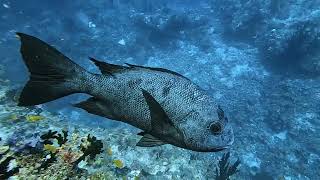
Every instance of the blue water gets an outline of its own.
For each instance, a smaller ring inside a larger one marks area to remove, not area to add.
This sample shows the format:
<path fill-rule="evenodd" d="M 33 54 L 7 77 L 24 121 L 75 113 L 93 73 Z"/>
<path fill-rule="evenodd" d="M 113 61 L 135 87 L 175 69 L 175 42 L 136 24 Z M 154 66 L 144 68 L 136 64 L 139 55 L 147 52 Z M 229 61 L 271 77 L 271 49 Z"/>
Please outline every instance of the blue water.
<path fill-rule="evenodd" d="M 230 0 L 163 0 L 159 1 L 145 0 L 100 0 L 66 1 L 33 0 L 25 1 L 2 0 L 0 4 L 0 89 L 0 148 L 11 148 L 5 154 L 15 158 L 15 162 L 19 168 L 10 178 L 55 178 L 138 179 L 217 179 L 218 162 L 225 153 L 230 152 L 230 163 L 233 164 L 238 158 L 241 162 L 237 172 L 230 179 L 256 179 L 315 180 L 320 179 L 320 23 L 320 1 L 316 0 L 287 1 L 277 0 L 260 0 L 252 1 Z M 28 78 L 28 72 L 20 53 L 20 41 L 15 37 L 15 32 L 22 32 L 39 38 L 56 48 L 75 62 L 91 72 L 99 73 L 96 66 L 88 60 L 88 56 L 119 65 L 126 63 L 169 69 L 185 76 L 205 90 L 219 104 L 223 107 L 233 127 L 235 139 L 233 144 L 229 149 L 215 153 L 194 152 L 169 145 L 149 148 L 136 147 L 138 129 L 123 123 L 91 115 L 70 105 L 87 98 L 85 94 L 76 94 L 41 105 L 27 108 L 16 107 L 16 100 Z M 49 164 L 48 168 L 37 171 L 31 168 L 40 165 L 49 153 L 39 138 L 50 129 L 60 132 L 64 129 L 69 131 L 69 137 L 64 149 L 53 143 L 58 149 L 57 160 Z M 81 155 L 80 139 L 85 138 L 89 133 L 104 143 L 103 152 L 92 159 L 88 158 L 75 168 L 70 168 L 72 163 L 66 160 L 67 148 L 75 159 Z M 27 149 L 25 145 L 31 143 L 32 149 L 37 149 L 36 154 Z M 28 120 L 28 116 L 39 116 L 39 120 Z M 61 169 L 59 175 L 55 168 Z"/>

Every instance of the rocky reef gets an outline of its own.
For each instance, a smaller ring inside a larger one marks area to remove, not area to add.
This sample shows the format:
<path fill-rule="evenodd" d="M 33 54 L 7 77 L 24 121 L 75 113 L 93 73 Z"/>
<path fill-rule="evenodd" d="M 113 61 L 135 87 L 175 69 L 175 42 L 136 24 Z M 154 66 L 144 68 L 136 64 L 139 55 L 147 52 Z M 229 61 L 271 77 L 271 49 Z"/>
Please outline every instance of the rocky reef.
<path fill-rule="evenodd" d="M 147 148 L 137 147 L 136 144 L 139 140 L 139 136 L 130 128 L 122 128 L 124 127 L 106 129 L 97 127 L 93 128 L 73 122 L 67 121 L 65 116 L 57 114 L 53 114 L 40 107 L 25 108 L 16 106 L 16 102 L 10 93 L 10 85 L 5 86 L 1 85 L 0 92 L 7 95 L 1 106 L 0 119 L 0 135 L 1 139 L 0 144 L 0 165 L 1 169 L 0 174 L 1 179 L 13 178 L 22 179 L 106 179 L 166 179 L 195 178 L 202 179 L 205 177 L 214 177 L 215 173 L 214 167 L 218 170 L 219 155 L 211 157 L 203 160 L 204 154 L 192 152 L 168 145 L 159 147 Z"/>
<path fill-rule="evenodd" d="M 0 143 L 5 152 L 1 159 L 5 168 L 13 157 L 17 165 L 8 170 L 17 178 L 31 176 L 35 178 L 63 177 L 68 176 L 72 179 L 192 179 L 214 179 L 219 177 L 219 167 L 225 167 L 222 158 L 226 159 L 226 152 L 214 153 L 202 153 L 192 152 L 168 145 L 150 148 L 135 147 L 138 141 L 137 130 L 127 125 L 105 119 L 99 119 L 68 107 L 70 102 L 79 100 L 81 96 L 74 96 L 47 105 L 27 108 L 17 107 L 15 102 L 27 77 L 19 52 L 19 42 L 13 37 L 16 30 L 34 35 L 52 44 L 76 62 L 93 72 L 97 70 L 86 58 L 90 56 L 116 64 L 128 63 L 165 68 L 179 72 L 190 79 L 208 92 L 223 108 L 234 128 L 235 141 L 230 150 L 230 165 L 240 160 L 237 172 L 229 179 L 280 179 L 293 180 L 318 179 L 320 159 L 319 142 L 320 121 L 319 30 L 319 1 L 298 1 L 266 0 L 248 1 L 228 0 L 172 1 L 153 1 L 149 0 L 137 1 L 86 1 L 85 6 L 82 1 L 64 3 L 65 13 L 61 16 L 61 2 L 31 0 L 28 4 L 15 1 L 5 1 L 0 12 L 1 24 L 0 52 L 2 56 L 0 70 Z M 90 141 L 94 143 L 97 151 L 90 156 Z M 19 167 L 18 173 L 15 167 Z"/>

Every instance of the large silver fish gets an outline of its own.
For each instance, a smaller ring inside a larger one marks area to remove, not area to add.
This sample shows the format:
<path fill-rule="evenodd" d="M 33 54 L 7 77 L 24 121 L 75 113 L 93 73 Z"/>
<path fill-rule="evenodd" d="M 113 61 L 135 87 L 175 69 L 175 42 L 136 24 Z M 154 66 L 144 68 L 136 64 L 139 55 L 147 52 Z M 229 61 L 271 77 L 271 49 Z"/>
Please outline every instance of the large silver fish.
<path fill-rule="evenodd" d="M 199 87 L 193 83 L 187 78 L 175 72 L 166 69 L 146 67 L 128 64 L 125 66 L 111 64 L 91 58 L 90 59 L 100 70 L 102 74 L 96 74 L 88 72 L 83 68 L 76 64 L 53 47 L 35 37 L 21 33 L 16 33 L 21 41 L 21 53 L 24 61 L 30 72 L 30 79 L 25 86 L 20 96 L 19 103 L 20 106 L 28 106 L 41 104 L 75 93 L 85 93 L 93 96 L 85 101 L 73 105 L 85 110 L 89 113 L 124 122 L 143 130 L 139 135 L 143 136 L 137 144 L 137 146 L 149 147 L 167 144 L 171 144 L 179 147 L 196 151 L 207 152 L 213 152 L 222 150 L 229 147 L 233 142 L 234 137 L 232 129 L 222 109 Z"/>

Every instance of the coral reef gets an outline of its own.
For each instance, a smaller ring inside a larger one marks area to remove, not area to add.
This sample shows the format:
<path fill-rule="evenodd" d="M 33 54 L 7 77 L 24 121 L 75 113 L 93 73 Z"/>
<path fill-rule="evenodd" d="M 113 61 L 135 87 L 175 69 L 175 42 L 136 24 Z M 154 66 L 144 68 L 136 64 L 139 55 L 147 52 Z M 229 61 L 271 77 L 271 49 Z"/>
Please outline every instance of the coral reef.
<path fill-rule="evenodd" d="M 102 147 L 103 149 L 103 144 L 101 140 L 96 140 L 98 139 L 94 136 L 90 136 L 90 134 L 89 134 L 86 139 L 82 139 L 82 142 L 80 146 L 80 149 L 83 153 L 84 154 L 77 159 L 74 163 L 73 162 L 74 166 L 76 166 L 87 157 L 91 158 L 89 159 L 94 159 L 96 156 L 97 155 L 103 152 Z"/>
<path fill-rule="evenodd" d="M 56 153 L 54 152 L 50 152 L 50 154 L 48 154 L 45 158 L 45 159 L 37 169 L 38 171 L 47 169 L 47 168 L 57 160 L 56 155 Z"/>
<path fill-rule="evenodd" d="M 265 21 L 268 15 L 268 9 L 262 8 L 268 6 L 268 1 L 265 0 L 247 1 L 223 0 L 210 0 L 211 7 L 216 13 L 216 15 L 220 17 L 222 25 L 224 26 L 224 36 L 231 40 L 238 40 L 253 41 L 259 31 L 263 29 Z"/>
<path fill-rule="evenodd" d="M 15 174 L 19 172 L 19 167 L 14 164 L 15 160 L 15 158 L 9 155 L 8 156 L 9 148 L 8 146 L 0 146 L 0 179 L 7 179 Z"/>
<path fill-rule="evenodd" d="M 9 169 L 10 162 L 15 159 L 12 157 L 8 157 L 4 159 L 0 164 L 0 178 L 3 179 L 7 179 L 15 174 L 19 172 L 19 167 L 15 167 L 11 169 Z"/>
<path fill-rule="evenodd" d="M 62 9 L 60 1 L 5 1 L 1 7 L 0 42 L 1 61 L 0 66 L 0 147 L 4 147 L 6 153 L 1 155 L 1 163 L 7 157 L 14 157 L 20 171 L 13 174 L 13 178 L 24 179 L 63 179 L 67 176 L 72 179 L 213 179 L 220 174 L 214 170 L 219 167 L 220 154 L 190 152 L 168 145 L 151 148 L 141 148 L 134 145 L 140 140 L 136 136 L 138 130 L 126 125 L 93 116 L 69 107 L 70 102 L 77 101 L 84 96 L 71 96 L 56 102 L 25 108 L 15 106 L 28 72 L 22 63 L 14 33 L 18 30 L 40 37 L 58 48 L 91 72 L 97 72 L 94 66 L 84 58 L 92 56 L 117 64 L 128 63 L 165 68 L 176 71 L 189 78 L 208 92 L 223 107 L 225 116 L 231 121 L 235 131 L 235 141 L 229 150 L 232 155 L 241 160 L 240 170 L 230 178 L 237 179 L 316 179 L 320 176 L 319 129 L 320 125 L 319 46 L 320 1 L 305 1 L 263 0 L 251 1 L 223 0 L 201 1 L 181 0 L 167 1 L 137 0 L 98 1 L 88 0 L 85 4 L 81 1 L 65 2 Z M 88 155 L 88 134 L 101 142 L 93 159 Z M 74 169 L 74 163 L 81 158 L 84 159 Z M 63 9 L 64 14 L 62 19 L 60 14 Z"/>
<path fill-rule="evenodd" d="M 270 31 L 269 35 L 262 39 L 260 39 L 264 41 L 260 49 L 263 62 L 268 67 L 275 71 L 280 72 L 284 72 L 292 74 L 303 74 L 309 76 L 320 76 L 320 71 L 319 60 L 316 58 L 319 56 L 320 40 L 320 30 L 317 23 L 310 20 L 306 20 L 308 21 L 299 22 L 295 24 L 290 27 L 292 30 L 284 33 L 283 35 L 278 34 L 277 30 L 274 29 L 275 32 Z"/>
<path fill-rule="evenodd" d="M 258 48 L 260 52 L 260 59 L 267 69 L 278 74 L 285 74 L 290 77 L 297 75 L 301 77 L 312 77 L 320 75 L 319 66 L 319 50 L 320 46 L 319 35 L 319 19 L 320 15 L 318 9 L 314 8 L 319 6 L 319 2 L 313 1 L 312 2 L 302 1 L 301 4 L 297 4 L 279 0 L 236 1 L 232 0 L 211 0 L 211 7 L 220 20 L 225 38 L 231 41 L 238 41 L 249 42 Z"/>
<path fill-rule="evenodd" d="M 67 136 L 68 138 L 68 131 L 64 130 L 62 130 L 62 133 L 64 134 L 57 133 L 57 131 L 55 131 L 49 130 L 48 132 L 40 136 L 40 137 L 43 141 L 43 144 L 48 144 L 52 145 L 53 144 L 53 140 L 56 139 L 59 146 L 61 146 L 67 142 L 68 141 Z"/>

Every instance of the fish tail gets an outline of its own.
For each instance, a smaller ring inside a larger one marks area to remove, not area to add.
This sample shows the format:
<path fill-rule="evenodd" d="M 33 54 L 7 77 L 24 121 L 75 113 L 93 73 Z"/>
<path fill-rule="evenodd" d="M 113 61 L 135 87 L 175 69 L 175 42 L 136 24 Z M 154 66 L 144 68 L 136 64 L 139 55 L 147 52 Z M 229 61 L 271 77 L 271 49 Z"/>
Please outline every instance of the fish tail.
<path fill-rule="evenodd" d="M 79 84 L 82 79 L 81 76 L 84 77 L 84 74 L 89 74 L 83 68 L 76 64 L 53 47 L 49 45 L 41 40 L 35 37 L 26 34 L 20 33 L 16 33 L 18 38 L 21 40 L 21 46 L 20 50 L 23 59 L 29 71 L 30 75 L 30 79 L 24 87 L 20 96 L 18 106 L 27 106 L 36 105 L 48 102 L 74 93 L 81 92 Z"/>

